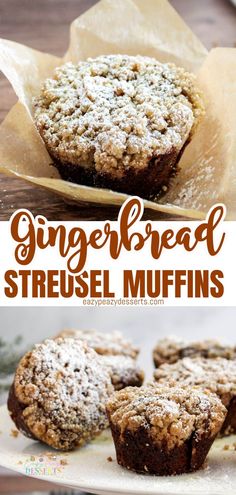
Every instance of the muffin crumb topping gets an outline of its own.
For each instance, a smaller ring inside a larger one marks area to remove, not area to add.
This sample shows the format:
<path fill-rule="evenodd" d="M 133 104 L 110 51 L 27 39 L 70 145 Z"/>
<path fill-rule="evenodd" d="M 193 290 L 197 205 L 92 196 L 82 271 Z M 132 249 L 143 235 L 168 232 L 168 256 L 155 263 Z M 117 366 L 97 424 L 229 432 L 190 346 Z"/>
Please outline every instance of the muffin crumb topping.
<path fill-rule="evenodd" d="M 154 371 L 154 377 L 158 384 L 167 384 L 170 386 L 176 386 L 178 385 L 191 387 L 198 386 L 215 393 L 220 397 L 224 405 L 228 405 L 232 397 L 236 395 L 236 364 L 234 360 L 229 360 L 220 357 L 213 359 L 206 359 L 199 357 L 194 358 L 185 358 L 173 364 L 164 364 Z"/>
<path fill-rule="evenodd" d="M 68 338 L 73 338 L 81 340 L 87 343 L 88 346 L 93 348 L 98 354 L 103 355 L 119 355 L 128 356 L 134 359 L 136 358 L 139 352 L 139 349 L 133 345 L 130 341 L 126 340 L 123 336 L 119 331 L 115 331 L 107 333 L 98 331 L 93 329 L 86 330 L 74 329 L 66 329 L 59 333 L 57 337 Z"/>
<path fill-rule="evenodd" d="M 16 397 L 20 404 L 24 421 L 30 432 L 37 438 L 54 447 L 67 450 L 81 445 L 104 429 L 107 425 L 105 410 L 105 402 L 113 390 L 108 372 L 100 363 L 99 358 L 93 349 L 88 348 L 86 344 L 78 340 L 60 338 L 55 340 L 48 340 L 35 346 L 33 350 L 25 355 L 20 362 L 15 375 L 14 390 Z"/>
<path fill-rule="evenodd" d="M 213 437 L 219 430 L 222 424 L 226 414 L 226 410 L 222 403 L 216 395 L 210 392 L 204 392 L 196 388 L 188 389 L 183 389 L 177 386 L 172 388 L 150 384 L 148 386 L 140 388 L 135 388 L 129 387 L 113 395 L 108 402 L 107 409 L 108 415 L 111 425 L 119 429 L 121 437 L 128 431 L 133 433 L 141 429 L 148 431 L 152 441 L 159 445 L 164 445 L 170 450 L 182 444 L 190 437 L 193 432 L 196 432 L 199 438 L 204 437 Z"/>
<path fill-rule="evenodd" d="M 177 337 L 171 336 L 162 339 L 158 341 L 153 351 L 153 356 L 154 362 L 157 367 L 166 362 L 167 363 L 172 364 L 185 357 L 195 357 L 199 356 L 210 359 L 220 357 L 228 359 L 236 359 L 236 351 L 235 346 L 225 345 L 216 340 L 205 340 L 192 342 L 188 342 Z"/>
<path fill-rule="evenodd" d="M 180 151 L 190 134 L 196 120 L 202 112 L 201 96 L 196 89 L 194 76 L 172 64 L 163 64 L 152 58 L 139 56 L 117 55 L 107 55 L 76 64 L 68 63 L 57 69 L 53 78 L 46 80 L 39 97 L 34 100 L 36 125 L 52 156 L 56 159 L 86 168 L 93 166 L 97 172 L 110 174 L 114 177 L 121 178 L 127 169 L 132 168 L 136 170 L 145 169 L 148 165 L 151 158 L 158 158 L 173 151 Z"/>
<path fill-rule="evenodd" d="M 134 359 L 128 356 L 118 355 L 102 355 L 101 358 L 101 362 L 107 369 L 110 374 L 112 383 L 115 389 L 116 390 L 120 390 L 128 385 L 133 386 L 141 386 L 144 380 L 144 374 L 143 370 L 139 367 Z"/>

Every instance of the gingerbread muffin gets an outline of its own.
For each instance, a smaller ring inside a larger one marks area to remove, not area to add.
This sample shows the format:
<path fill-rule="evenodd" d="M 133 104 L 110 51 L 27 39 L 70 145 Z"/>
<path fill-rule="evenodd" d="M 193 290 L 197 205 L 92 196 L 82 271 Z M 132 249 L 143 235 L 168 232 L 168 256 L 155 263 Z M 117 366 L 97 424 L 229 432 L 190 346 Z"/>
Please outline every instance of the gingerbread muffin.
<path fill-rule="evenodd" d="M 117 55 L 106 55 L 80 62 L 76 65 L 68 63 L 56 70 L 52 78 L 45 81 L 40 94 L 34 101 L 34 112 L 36 126 L 58 171 L 64 180 L 84 185 L 111 189 L 121 192 L 138 195 L 144 198 L 153 198 L 166 191 L 171 177 L 176 171 L 178 160 L 186 144 L 189 140 L 203 110 L 201 96 L 195 86 L 195 77 L 173 64 L 163 64 L 152 58 L 139 56 Z"/>
<path fill-rule="evenodd" d="M 93 348 L 99 355 L 119 355 L 128 356 L 134 359 L 136 359 L 139 353 L 139 349 L 130 341 L 125 339 L 121 332 L 117 331 L 107 332 L 107 333 L 92 329 L 87 330 L 73 329 L 65 329 L 58 334 L 57 337 L 68 338 L 75 338 L 86 342 L 88 346 Z"/>
<path fill-rule="evenodd" d="M 213 442 L 223 423 L 226 414 L 226 410 L 222 403 L 214 393 L 202 391 L 194 388 L 183 389 L 179 387 L 172 388 L 163 386 L 148 385 L 140 388 L 134 388 L 130 387 L 114 394 L 107 403 L 107 412 L 115 445 L 118 463 L 125 468 L 141 473 L 147 473 L 159 475 L 172 475 L 195 471 L 201 467 Z"/>
<path fill-rule="evenodd" d="M 158 341 L 153 351 L 153 358 L 155 366 L 158 367 L 163 364 L 166 363 L 172 364 L 185 357 L 196 357 L 198 356 L 210 359 L 218 357 L 222 357 L 229 360 L 236 359 L 236 346 L 223 345 L 218 340 L 206 340 L 190 342 L 171 336 Z"/>
<path fill-rule="evenodd" d="M 185 358 L 173 364 L 164 364 L 154 371 L 154 380 L 160 385 L 191 387 L 197 386 L 217 394 L 227 409 L 227 415 L 221 429 L 221 434 L 224 435 L 236 432 L 236 362 L 222 358 L 208 359 L 197 357 L 195 358 Z"/>
<path fill-rule="evenodd" d="M 72 339 L 58 339 L 56 340 L 47 340 L 43 343 L 37 345 L 21 359 L 15 374 L 15 378 L 9 394 L 8 405 L 10 414 L 18 429 L 28 437 L 39 440 L 56 449 L 69 450 L 81 446 L 96 436 L 108 426 L 105 408 L 105 402 L 113 391 L 109 374 L 104 366 L 102 366 L 96 352 L 81 341 Z"/>
<path fill-rule="evenodd" d="M 122 334 L 116 331 L 108 333 L 105 333 L 94 330 L 79 330 L 69 329 L 63 331 L 57 336 L 74 338 L 86 342 L 88 346 L 93 348 L 99 355 L 101 364 L 107 368 L 111 378 L 111 380 L 115 390 L 119 390 L 127 386 L 142 386 L 144 379 L 144 371 L 137 365 L 136 360 L 139 350 L 129 341 L 125 340 Z"/>

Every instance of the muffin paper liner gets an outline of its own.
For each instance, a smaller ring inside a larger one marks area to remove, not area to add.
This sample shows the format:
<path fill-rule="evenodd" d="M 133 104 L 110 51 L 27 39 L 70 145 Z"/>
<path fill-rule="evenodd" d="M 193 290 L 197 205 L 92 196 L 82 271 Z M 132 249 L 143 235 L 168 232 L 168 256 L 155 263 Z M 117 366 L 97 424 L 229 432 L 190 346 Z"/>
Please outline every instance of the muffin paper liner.
<path fill-rule="evenodd" d="M 52 75 L 55 68 L 68 61 L 75 62 L 104 54 L 113 54 L 144 55 L 154 57 L 162 62 L 173 62 L 197 74 L 197 83 L 204 95 L 206 110 L 206 114 L 199 125 L 190 143 L 186 148 L 180 161 L 180 171 L 171 182 L 168 192 L 156 202 L 144 200 L 145 207 L 158 212 L 195 219 L 202 219 L 210 207 L 217 202 L 223 202 L 227 205 L 228 219 L 236 219 L 236 48 L 217 48 L 208 53 L 201 43 L 166 0 L 102 0 L 71 24 L 69 48 L 62 59 L 7 40 L 0 40 L 0 68 L 11 84 L 19 100 L 12 108 L 0 127 L 0 172 L 19 177 L 59 194 L 68 200 L 85 205 L 121 205 L 129 196 L 108 190 L 77 185 L 61 180 L 58 173 L 34 124 L 31 98 L 37 95 L 44 80 Z"/>

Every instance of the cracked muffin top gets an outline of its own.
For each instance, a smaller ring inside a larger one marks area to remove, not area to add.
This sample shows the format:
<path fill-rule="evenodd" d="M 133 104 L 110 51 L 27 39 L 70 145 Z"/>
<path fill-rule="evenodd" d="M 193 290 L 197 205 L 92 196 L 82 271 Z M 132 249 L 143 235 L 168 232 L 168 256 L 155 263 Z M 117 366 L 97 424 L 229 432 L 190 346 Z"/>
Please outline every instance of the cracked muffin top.
<path fill-rule="evenodd" d="M 210 359 L 212 358 L 221 357 L 228 359 L 236 359 L 236 350 L 235 346 L 225 345 L 216 340 L 210 340 L 212 339 L 192 342 L 188 342 L 173 336 L 168 337 L 158 341 L 153 351 L 153 358 L 156 368 L 162 364 L 167 363 L 171 364 L 185 357 L 195 357 L 199 356 Z"/>
<path fill-rule="evenodd" d="M 178 385 L 185 386 L 199 386 L 217 394 L 221 399 L 223 403 L 227 406 L 231 400 L 232 396 L 236 395 L 236 362 L 233 360 L 228 360 L 224 358 L 207 359 L 199 357 L 194 358 L 185 358 L 173 364 L 164 364 L 154 371 L 154 379 L 160 384 L 165 384 L 169 386 L 174 386 Z"/>
<path fill-rule="evenodd" d="M 177 386 L 172 388 L 153 384 L 150 384 L 142 388 L 130 387 L 115 393 L 109 400 L 107 404 L 107 411 L 110 423 L 115 428 L 119 429 L 121 436 L 128 431 L 133 433 L 141 429 L 148 430 L 154 443 L 162 445 L 168 450 L 180 445 L 191 436 L 192 433 L 197 433 L 199 441 L 201 437 L 211 437 L 217 434 L 224 420 L 226 414 L 226 410 L 219 398 L 214 393 L 201 391 L 200 389 L 194 388 L 183 389 Z"/>
<path fill-rule="evenodd" d="M 99 357 L 93 349 L 88 348 L 85 343 L 72 339 L 60 339 L 54 340 L 49 340 L 37 345 L 22 358 L 16 371 L 14 382 L 14 389 L 15 397 L 21 407 L 24 421 L 29 431 L 38 439 L 55 448 L 66 450 L 81 445 L 104 429 L 107 423 L 105 408 L 105 403 L 108 397 L 113 391 L 109 374 L 100 363 Z"/>
<path fill-rule="evenodd" d="M 98 172 L 112 174 L 113 177 L 121 178 L 127 168 L 142 169 L 147 167 L 150 159 L 176 151 L 180 151 L 190 134 L 194 125 L 203 111 L 201 96 L 195 86 L 195 78 L 183 69 L 167 63 L 163 64 L 152 58 L 139 56 L 117 55 L 107 55 L 75 64 L 68 63 L 58 68 L 52 78 L 46 80 L 38 97 L 34 99 L 34 108 L 36 125 L 52 157 L 63 162 L 85 167 L 94 166 Z"/>
<path fill-rule="evenodd" d="M 103 355 L 119 355 L 128 356 L 134 359 L 136 358 L 140 350 L 135 346 L 128 340 L 126 340 L 120 332 L 116 331 L 111 332 L 107 333 L 98 331 L 93 329 L 88 330 L 70 329 L 66 329 L 59 333 L 57 337 L 68 337 L 78 339 L 86 342 L 88 346 L 92 347 L 98 354 Z"/>

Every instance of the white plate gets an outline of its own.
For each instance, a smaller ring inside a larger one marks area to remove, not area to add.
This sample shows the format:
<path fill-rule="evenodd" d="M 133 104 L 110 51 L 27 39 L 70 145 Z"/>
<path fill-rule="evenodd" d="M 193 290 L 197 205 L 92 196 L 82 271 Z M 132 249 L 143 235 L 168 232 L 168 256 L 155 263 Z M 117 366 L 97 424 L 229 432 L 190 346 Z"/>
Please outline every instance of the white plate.
<path fill-rule="evenodd" d="M 104 433 L 89 445 L 72 453 L 66 454 L 51 450 L 39 443 L 29 440 L 20 434 L 14 438 L 15 428 L 8 414 L 6 406 L 1 406 L 0 411 L 0 465 L 28 476 L 49 481 L 72 488 L 90 492 L 101 495 L 124 494 L 187 495 L 235 495 L 236 489 L 236 451 L 232 450 L 236 437 L 232 436 L 226 439 L 217 440 L 211 450 L 205 468 L 193 474 L 169 477 L 158 477 L 147 475 L 140 475 L 128 471 L 118 466 L 115 460 L 115 451 L 109 431 Z M 231 450 L 223 450 L 226 444 L 231 445 Z M 108 462 L 108 457 L 112 457 L 112 462 Z"/>

